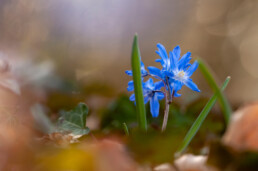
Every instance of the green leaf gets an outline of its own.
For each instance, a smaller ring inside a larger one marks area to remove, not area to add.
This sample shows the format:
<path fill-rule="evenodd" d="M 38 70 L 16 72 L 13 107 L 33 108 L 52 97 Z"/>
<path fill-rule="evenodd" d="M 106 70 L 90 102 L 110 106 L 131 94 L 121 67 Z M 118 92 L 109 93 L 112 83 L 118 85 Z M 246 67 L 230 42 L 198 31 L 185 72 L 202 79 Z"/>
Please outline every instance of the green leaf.
<path fill-rule="evenodd" d="M 138 43 L 138 36 L 136 35 L 135 34 L 134 38 L 132 50 L 132 56 L 131 60 L 133 75 L 134 87 L 136 103 L 136 107 L 138 119 L 139 126 L 141 130 L 147 131 L 147 127 L 146 114 L 145 108 L 143 95 L 142 84 L 140 64 L 140 53 Z"/>
<path fill-rule="evenodd" d="M 176 155 L 176 156 L 181 154 L 186 148 L 189 144 L 200 128 L 202 124 L 205 119 L 216 102 L 219 92 L 216 92 L 210 99 L 207 103 L 205 107 L 203 109 L 200 114 L 195 121 L 188 132 L 183 141 Z M 227 77 L 221 89 L 222 92 L 226 87 L 228 84 L 230 80 L 230 77 Z"/>
<path fill-rule="evenodd" d="M 214 93 L 218 92 L 218 100 L 221 108 L 224 115 L 225 120 L 227 125 L 229 124 L 230 117 L 232 112 L 231 106 L 230 106 L 228 101 L 225 97 L 223 93 L 221 92 L 212 75 L 206 64 L 200 59 L 198 59 L 199 67 L 200 70 L 204 76 L 208 83 L 212 89 Z"/>
<path fill-rule="evenodd" d="M 90 128 L 86 127 L 86 117 L 88 114 L 88 107 L 83 103 L 79 103 L 77 107 L 74 109 L 70 111 L 63 111 L 61 112 L 61 116 L 58 123 L 59 129 L 63 130 L 61 131 L 71 132 L 72 134 L 79 135 L 83 135 L 88 134 L 90 130 L 88 129 Z"/>

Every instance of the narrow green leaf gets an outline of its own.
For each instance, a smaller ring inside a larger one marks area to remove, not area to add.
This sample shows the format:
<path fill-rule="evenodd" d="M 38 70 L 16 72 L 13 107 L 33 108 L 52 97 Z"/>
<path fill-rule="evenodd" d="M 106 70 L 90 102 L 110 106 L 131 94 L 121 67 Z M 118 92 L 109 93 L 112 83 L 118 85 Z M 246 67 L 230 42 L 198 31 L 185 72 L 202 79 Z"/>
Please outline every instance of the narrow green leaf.
<path fill-rule="evenodd" d="M 59 119 L 58 128 L 62 131 L 70 132 L 76 135 L 81 135 L 88 134 L 90 130 L 88 129 L 90 128 L 86 127 L 86 117 L 88 114 L 88 107 L 83 103 L 79 103 L 77 107 L 70 111 L 63 111 L 61 112 L 61 116 Z"/>
<path fill-rule="evenodd" d="M 210 99 L 207 103 L 206 105 L 201 112 L 198 117 L 195 121 L 185 137 L 179 149 L 177 154 L 176 155 L 180 154 L 184 151 L 191 141 L 196 134 L 199 129 L 201 126 L 203 122 L 212 108 L 216 102 L 219 92 L 216 92 Z M 227 77 L 225 81 L 222 86 L 221 91 L 223 91 L 226 87 L 228 84 L 230 80 L 230 77 Z"/>
<path fill-rule="evenodd" d="M 138 36 L 136 35 L 135 34 L 134 38 L 132 50 L 132 56 L 131 60 L 133 75 L 134 87 L 136 103 L 136 108 L 139 126 L 141 130 L 147 131 L 147 127 L 146 114 L 144 102 L 142 86 L 141 72 L 140 67 L 140 52 L 138 44 Z"/>
<path fill-rule="evenodd" d="M 228 126 L 230 118 L 232 111 L 231 106 L 230 106 L 228 101 L 225 97 L 223 93 L 221 92 L 212 75 L 206 64 L 200 59 L 198 59 L 199 67 L 200 71 L 201 71 L 208 83 L 212 89 L 214 93 L 218 92 L 218 100 L 221 108 L 224 115 L 225 121 Z"/>
<path fill-rule="evenodd" d="M 129 133 L 128 128 L 125 122 L 123 124 L 123 128 L 126 135 L 127 136 L 129 136 Z"/>

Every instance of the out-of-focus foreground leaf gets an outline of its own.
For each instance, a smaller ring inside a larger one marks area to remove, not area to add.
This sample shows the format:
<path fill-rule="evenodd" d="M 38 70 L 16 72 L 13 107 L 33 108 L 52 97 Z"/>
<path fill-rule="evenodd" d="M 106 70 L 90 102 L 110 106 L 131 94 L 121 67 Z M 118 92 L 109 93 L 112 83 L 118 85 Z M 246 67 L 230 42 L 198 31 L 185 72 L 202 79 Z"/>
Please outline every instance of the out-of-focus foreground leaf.
<path fill-rule="evenodd" d="M 88 134 L 90 130 L 88 129 L 90 128 L 86 127 L 86 117 L 88 114 L 88 107 L 83 103 L 79 103 L 77 107 L 74 109 L 70 111 L 61 111 L 61 117 L 59 118 L 58 125 L 59 129 L 60 129 L 63 131 L 71 132 L 72 134 L 79 135 L 83 135 Z"/>

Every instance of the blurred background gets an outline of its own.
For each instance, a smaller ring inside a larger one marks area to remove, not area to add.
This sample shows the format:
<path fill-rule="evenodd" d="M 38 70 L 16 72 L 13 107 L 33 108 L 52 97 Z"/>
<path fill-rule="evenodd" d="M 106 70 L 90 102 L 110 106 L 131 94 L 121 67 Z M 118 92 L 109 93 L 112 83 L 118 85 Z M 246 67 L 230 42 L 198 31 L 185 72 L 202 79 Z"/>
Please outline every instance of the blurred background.
<path fill-rule="evenodd" d="M 157 42 L 162 43 L 168 50 L 172 50 L 176 45 L 180 45 L 182 53 L 191 52 L 193 58 L 199 57 L 205 60 L 212 69 L 219 84 L 229 75 L 233 78 L 226 92 L 232 104 L 237 104 L 249 102 L 257 99 L 258 93 L 258 55 L 258 21 L 258 1 L 254 0 L 187 0 L 183 1 L 177 0 L 165 0 L 161 1 L 151 0 L 138 1 L 134 0 L 127 1 L 115 0 L 73 0 L 0 0 L 0 57 L 17 62 L 22 60 L 44 64 L 40 67 L 49 69 L 64 78 L 72 82 L 87 85 L 95 83 L 108 85 L 114 89 L 114 94 L 125 93 L 127 84 L 130 79 L 123 71 L 130 69 L 131 46 L 134 34 L 138 32 L 142 59 L 146 66 L 160 66 L 154 62 L 158 57 L 155 52 Z M 194 74 L 193 79 L 202 91 L 203 96 L 210 96 L 211 92 L 201 73 L 198 71 Z M 190 91 L 186 88 L 182 89 L 184 96 L 176 100 L 183 101 L 189 101 L 189 97 L 195 97 L 196 93 Z M 40 73 L 26 66 L 27 74 L 36 79 Z M 42 70 L 43 74 L 48 71 Z M 52 78 L 53 83 L 57 80 Z"/>
<path fill-rule="evenodd" d="M 176 98 L 170 109 L 167 132 L 161 135 L 159 130 L 162 122 L 162 112 L 158 118 L 152 118 L 147 104 L 148 135 L 137 132 L 137 125 L 134 105 L 128 98 L 129 93 L 126 89 L 128 81 L 133 79 L 125 74 L 125 70 L 131 70 L 131 50 L 134 34 L 138 33 L 142 60 L 146 66 L 161 66 L 153 61 L 159 57 L 155 52 L 157 43 L 162 43 L 169 52 L 176 46 L 180 45 L 182 54 L 191 51 L 193 59 L 202 58 L 211 69 L 216 81 L 220 86 L 227 76 L 232 76 L 231 81 L 225 92 L 234 111 L 242 106 L 258 99 L 258 19 L 258 0 L 250 0 L 132 0 L 128 1 L 114 0 L 0 0 L 0 170 L 38 170 L 45 161 L 47 166 L 60 168 L 55 170 L 67 170 L 66 161 L 80 161 L 82 166 L 93 167 L 91 160 L 99 161 L 95 166 L 103 166 L 102 170 L 117 170 L 112 167 L 124 162 L 130 165 L 135 165 L 130 156 L 137 162 L 144 163 L 159 164 L 172 161 L 179 144 L 201 110 L 213 93 L 199 70 L 193 74 L 193 80 L 199 87 L 201 93 L 194 92 L 185 87 L 181 91 L 182 97 Z M 67 148 L 62 151 L 60 146 L 67 146 L 78 139 L 61 132 L 50 132 L 50 128 L 57 127 L 61 109 L 68 111 L 75 107 L 80 102 L 84 102 L 90 107 L 86 125 L 92 132 L 77 144 L 78 150 Z M 207 154 L 207 147 L 211 147 L 214 140 L 220 139 L 226 130 L 226 125 L 219 106 L 215 106 L 207 118 L 190 146 L 190 152 L 197 154 Z M 237 116 L 238 120 L 243 120 L 235 130 L 238 140 L 230 139 L 234 143 L 241 142 L 246 149 L 246 142 L 252 144 L 257 150 L 257 114 L 257 106 L 249 119 L 243 119 Z M 114 140 L 126 145 L 130 155 L 121 152 L 120 144 L 107 142 L 96 144 L 96 140 L 104 138 L 112 139 L 114 135 Z M 224 161 L 221 170 L 226 170 L 223 166 L 228 166 L 232 169 L 232 164 L 228 161 L 229 157 L 222 151 L 216 159 Z M 131 135 L 130 139 L 124 140 L 124 133 L 122 125 L 125 121 Z M 257 160 L 245 156 L 239 159 L 252 159 L 257 166 Z M 233 159 L 234 165 L 244 163 Z M 161 111 L 164 111 L 164 101 L 161 101 Z M 71 167 L 76 167 L 81 165 L 71 163 Z M 52 150 L 48 145 L 58 148 Z M 40 170 L 52 170 L 44 167 Z"/>

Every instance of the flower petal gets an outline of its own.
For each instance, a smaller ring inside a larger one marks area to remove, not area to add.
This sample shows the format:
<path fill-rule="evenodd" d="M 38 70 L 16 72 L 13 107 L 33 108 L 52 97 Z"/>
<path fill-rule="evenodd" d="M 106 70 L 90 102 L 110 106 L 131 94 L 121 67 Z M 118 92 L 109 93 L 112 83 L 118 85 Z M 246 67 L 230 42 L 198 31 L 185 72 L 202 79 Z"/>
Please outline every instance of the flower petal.
<path fill-rule="evenodd" d="M 184 71 L 189 67 L 192 65 L 189 63 L 182 67 L 182 71 L 183 69 Z"/>
<path fill-rule="evenodd" d="M 161 70 L 155 67 L 151 66 L 150 66 L 148 67 L 147 67 L 149 71 L 150 74 L 157 76 L 160 78 L 162 78 L 161 71 Z"/>
<path fill-rule="evenodd" d="M 166 61 L 168 58 L 167 53 L 165 48 L 162 44 L 158 43 L 157 46 L 157 47 L 159 51 L 157 51 L 158 55 L 162 58 L 163 61 Z"/>
<path fill-rule="evenodd" d="M 160 90 L 163 86 L 164 88 L 164 84 L 163 81 L 159 81 L 154 84 L 155 86 L 154 90 Z"/>
<path fill-rule="evenodd" d="M 124 72 L 126 73 L 126 74 L 130 76 L 132 76 L 132 71 L 130 70 L 128 70 Z"/>
<path fill-rule="evenodd" d="M 168 76 L 167 77 L 173 78 L 174 76 L 173 72 L 170 72 L 166 70 L 163 71 L 164 76 Z"/>
<path fill-rule="evenodd" d="M 144 63 L 141 61 L 140 60 L 141 68 L 142 69 L 146 68 L 144 67 Z"/>
<path fill-rule="evenodd" d="M 164 61 L 161 59 L 156 59 L 155 62 L 159 62 L 162 63 Z"/>
<path fill-rule="evenodd" d="M 149 96 L 145 96 L 144 99 L 144 104 L 146 104 L 150 99 L 150 97 Z"/>
<path fill-rule="evenodd" d="M 188 76 L 189 78 L 193 73 L 198 67 L 198 63 L 196 60 L 188 69 L 186 72 L 186 73 Z"/>
<path fill-rule="evenodd" d="M 194 91 L 200 92 L 200 91 L 197 86 L 191 79 L 186 79 L 188 80 L 185 80 L 184 84 L 188 87 Z"/>
<path fill-rule="evenodd" d="M 148 75 L 148 73 L 145 69 L 144 64 L 141 60 L 141 76 L 144 77 Z"/>
<path fill-rule="evenodd" d="M 174 89 L 176 92 L 180 90 L 181 90 L 181 89 L 183 85 L 180 81 L 175 81 L 174 84 Z"/>
<path fill-rule="evenodd" d="M 173 53 L 172 51 L 169 52 L 170 60 L 170 69 L 175 70 L 173 69 L 177 69 L 177 61 L 176 57 Z"/>
<path fill-rule="evenodd" d="M 182 95 L 177 93 L 177 92 L 174 92 L 174 97 L 180 97 Z"/>
<path fill-rule="evenodd" d="M 134 84 L 132 80 L 128 82 L 127 92 L 128 91 L 133 91 L 134 89 Z"/>
<path fill-rule="evenodd" d="M 157 117 L 159 114 L 159 103 L 157 95 L 154 95 L 150 100 L 150 110 L 153 117 Z"/>
<path fill-rule="evenodd" d="M 180 46 L 176 46 L 173 50 L 172 55 L 173 53 L 174 58 L 177 60 L 179 60 L 181 51 Z"/>
<path fill-rule="evenodd" d="M 173 90 L 174 95 L 173 93 L 174 97 L 179 97 L 182 95 L 177 93 L 180 89 L 181 91 L 181 89 L 183 85 L 180 81 L 172 80 L 172 83 L 170 83 L 170 89 Z"/>
<path fill-rule="evenodd" d="M 150 79 L 148 80 L 144 83 L 143 84 L 143 88 L 147 88 L 148 89 L 153 90 L 155 86 L 154 87 L 153 79 L 152 78 L 148 78 Z"/>
<path fill-rule="evenodd" d="M 157 95 L 158 100 L 162 100 L 165 96 L 163 92 L 155 92 L 156 97 Z"/>
<path fill-rule="evenodd" d="M 187 52 L 187 53 L 183 55 L 181 59 L 179 60 L 178 65 L 178 69 L 180 70 L 184 68 L 186 64 L 187 65 L 190 61 L 191 59 L 190 55 L 191 57 L 191 53 L 189 52 Z"/>
<path fill-rule="evenodd" d="M 132 94 L 129 98 L 130 101 L 135 101 L 135 94 Z"/>

